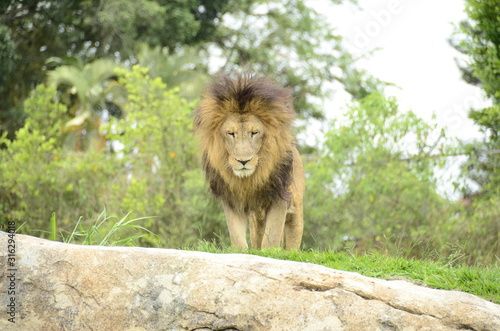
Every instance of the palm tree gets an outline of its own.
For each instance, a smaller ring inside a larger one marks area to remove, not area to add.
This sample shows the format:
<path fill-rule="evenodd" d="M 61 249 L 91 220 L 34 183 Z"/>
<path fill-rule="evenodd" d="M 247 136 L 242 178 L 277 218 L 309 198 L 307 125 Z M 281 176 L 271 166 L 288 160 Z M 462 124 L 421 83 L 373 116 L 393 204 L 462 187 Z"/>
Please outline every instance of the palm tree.
<path fill-rule="evenodd" d="M 75 61 L 70 65 L 61 65 L 48 73 L 48 84 L 57 88 L 61 93 L 61 101 L 68 104 L 72 119 L 65 123 L 63 130 L 68 133 L 67 143 L 75 151 L 90 150 L 100 150 L 106 146 L 106 140 L 98 130 L 104 118 L 122 109 L 125 101 L 125 93 L 122 87 L 118 84 L 115 69 L 117 65 L 114 61 L 107 59 L 98 59 L 90 63 L 84 65 L 79 61 Z"/>
<path fill-rule="evenodd" d="M 163 48 L 158 46 L 153 48 L 144 43 L 139 45 L 136 57 L 138 62 L 141 66 L 149 68 L 149 75 L 154 78 L 159 76 L 168 88 L 179 87 L 179 95 L 189 101 L 193 101 L 199 97 L 205 84 L 209 81 L 209 77 L 205 69 L 200 61 L 200 53 L 198 49 L 186 47 L 180 50 L 176 53 L 172 53 L 165 47 Z"/>

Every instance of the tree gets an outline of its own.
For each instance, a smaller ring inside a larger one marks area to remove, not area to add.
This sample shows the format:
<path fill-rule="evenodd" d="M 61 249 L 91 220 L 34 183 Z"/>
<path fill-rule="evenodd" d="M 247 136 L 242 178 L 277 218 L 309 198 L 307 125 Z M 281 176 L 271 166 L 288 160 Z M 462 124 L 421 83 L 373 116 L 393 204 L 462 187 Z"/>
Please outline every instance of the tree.
<path fill-rule="evenodd" d="M 148 225 L 148 229 L 161 236 L 168 245 L 178 247 L 197 241 L 200 235 L 205 239 L 213 239 L 216 232 L 224 231 L 223 218 L 215 204 L 210 204 L 210 197 L 205 191 L 205 186 L 197 151 L 197 147 L 192 135 L 192 112 L 195 105 L 178 96 L 179 88 L 170 89 L 158 78 L 153 79 L 147 73 L 147 69 L 136 65 L 130 70 L 119 70 L 120 81 L 128 93 L 129 102 L 124 109 L 124 116 L 120 118 L 112 118 L 103 130 L 107 131 L 107 137 L 121 146 L 119 153 L 123 167 L 121 176 L 115 179 L 111 188 L 114 193 L 105 200 L 107 205 L 114 206 L 114 210 L 119 209 L 121 214 L 134 210 L 134 215 L 157 217 Z M 113 158 L 119 158 L 114 153 Z"/>
<path fill-rule="evenodd" d="M 492 106 L 481 109 L 471 109 L 468 116 L 476 122 L 484 133 L 483 141 L 474 141 L 468 145 L 469 157 L 463 168 L 463 172 L 466 177 L 479 185 L 479 190 L 474 190 L 465 184 L 464 191 L 464 196 L 472 202 L 466 211 L 465 217 L 467 221 L 463 226 L 454 229 L 458 238 L 461 233 L 467 233 L 468 239 L 464 248 L 469 251 L 475 256 L 490 261 L 498 261 L 500 246 L 500 184 L 500 14 L 500 4 L 495 0 L 465 0 L 468 18 L 460 23 L 452 37 L 451 44 L 464 55 L 464 61 L 459 64 L 463 79 L 470 84 L 480 87 L 491 102 Z"/>
<path fill-rule="evenodd" d="M 302 118 L 315 118 L 322 119 L 324 114 L 317 100 L 334 93 L 331 89 L 325 89 L 326 83 L 340 83 L 334 87 L 346 89 L 354 98 L 361 98 L 380 88 L 382 84 L 363 71 L 355 68 L 355 59 L 343 48 L 341 36 L 335 35 L 325 18 L 307 5 L 305 0 L 270 1 L 249 0 L 231 3 L 230 9 L 222 18 L 221 24 L 215 32 L 214 42 L 207 47 L 207 53 L 218 53 L 223 62 L 220 66 L 220 71 L 245 70 L 269 75 L 294 89 L 296 109 Z M 332 1 L 337 4 L 343 1 Z"/>
<path fill-rule="evenodd" d="M 35 86 L 44 81 L 46 60 L 51 57 L 63 58 L 69 56 L 81 58 L 86 63 L 97 58 L 113 56 L 124 61 L 132 57 L 136 41 L 145 42 L 154 47 L 159 46 L 166 47 L 172 51 L 183 45 L 191 45 L 210 40 L 228 1 L 224 0 L 115 0 L 104 1 L 96 0 L 77 1 L 55 0 L 8 0 L 0 3 L 0 110 L 0 132 L 8 130 L 12 139 L 15 130 L 23 125 L 22 105 L 24 100 Z"/>
<path fill-rule="evenodd" d="M 318 154 L 317 162 L 312 162 L 305 168 L 308 174 L 305 210 L 306 227 L 305 243 L 312 246 L 329 243 L 330 247 L 340 247 L 346 239 L 355 240 L 361 249 L 378 245 L 386 236 L 388 242 L 394 246 L 397 242 L 401 248 L 412 249 L 419 236 L 428 236 L 429 227 L 437 219 L 445 216 L 446 203 L 436 192 L 437 184 L 434 175 L 434 167 L 437 163 L 435 158 L 430 157 L 441 143 L 430 138 L 436 128 L 425 123 L 412 112 L 400 112 L 394 99 L 385 97 L 378 93 L 374 93 L 350 105 L 343 121 L 333 121 Z"/>
<path fill-rule="evenodd" d="M 180 96 L 190 101 L 198 99 L 205 85 L 210 80 L 205 64 L 200 60 L 199 49 L 195 48 L 186 47 L 175 53 L 171 52 L 167 47 L 163 47 L 157 46 L 153 48 L 144 43 L 140 45 L 136 56 L 138 64 L 149 69 L 149 75 L 154 78 L 160 77 L 165 84 L 170 88 L 178 87 Z"/>
<path fill-rule="evenodd" d="M 63 131 L 69 133 L 67 141 L 73 150 L 96 150 L 104 148 L 106 141 L 99 131 L 104 111 L 109 116 L 112 112 L 106 108 L 110 108 L 119 113 L 125 102 L 125 93 L 121 87 L 116 81 L 117 77 L 115 71 L 116 63 L 108 59 L 99 59 L 88 64 L 68 65 L 60 66 L 48 73 L 48 84 L 62 90 L 61 100 L 69 106 L 69 111 L 73 118 L 64 124 Z"/>
<path fill-rule="evenodd" d="M 469 115 L 482 129 L 485 134 L 484 142 L 479 143 L 475 142 L 469 161 L 465 167 L 470 178 L 480 185 L 481 189 L 476 195 L 481 195 L 488 199 L 492 196 L 500 196 L 500 142 L 500 20 L 500 4 L 495 0 L 466 0 L 466 11 L 469 18 L 460 23 L 451 40 L 452 45 L 466 57 L 464 63 L 459 63 L 463 79 L 470 84 L 478 86 L 484 91 L 486 95 L 492 102 L 492 106 L 481 109 L 472 109 Z M 478 147 L 482 149 L 493 151 L 493 153 L 481 154 L 477 153 Z M 466 192 L 466 196 L 472 193 Z"/>
<path fill-rule="evenodd" d="M 104 208 L 111 215 L 125 215 L 132 213 L 135 218 L 150 217 L 140 223 L 161 237 L 151 241 L 147 238 L 142 238 L 141 244 L 146 245 L 158 244 L 163 246 L 180 247 L 194 243 L 200 239 L 211 240 L 218 234 L 226 231 L 223 215 L 218 205 L 212 202 L 205 190 L 205 183 L 198 157 L 197 147 L 192 135 L 192 113 L 194 105 L 179 97 L 177 88 L 169 89 L 159 78 L 153 79 L 147 75 L 147 69 L 135 65 L 132 70 L 118 69 L 116 74 L 120 84 L 127 92 L 128 102 L 122 109 L 121 117 L 113 117 L 99 129 L 118 148 L 96 151 L 76 152 L 64 148 L 62 128 L 70 117 L 67 110 L 54 86 L 39 85 L 25 102 L 26 119 L 25 126 L 16 132 L 16 139 L 12 141 L 0 135 L 0 143 L 6 146 L 0 150 L 0 222 L 14 220 L 21 226 L 21 232 L 44 237 L 49 227 L 49 219 L 54 211 L 57 216 L 59 229 L 65 233 L 92 225 Z"/>
<path fill-rule="evenodd" d="M 322 112 L 318 100 L 332 93 L 332 89 L 325 88 L 327 82 L 337 82 L 336 88 L 343 88 L 358 99 L 379 88 L 381 83 L 354 67 L 355 60 L 342 46 L 341 37 L 334 34 L 323 17 L 307 6 L 306 0 L 271 1 L 251 0 L 232 2 L 225 0 L 142 0 L 76 1 L 48 0 L 44 2 L 11 0 L 0 4 L 0 25 L 7 29 L 5 49 L 0 48 L 0 59 L 6 59 L 5 67 L 9 73 L 0 87 L 0 121 L 9 127 L 20 127 L 22 123 L 22 102 L 32 88 L 42 81 L 47 66 L 46 60 L 51 57 L 76 57 L 87 63 L 97 58 L 110 56 L 126 64 L 133 64 L 140 60 L 141 45 L 145 44 L 185 63 L 193 55 L 191 76 L 214 71 L 213 65 L 217 59 L 224 63 L 214 70 L 249 70 L 271 76 L 295 90 L 297 111 L 304 118 L 322 118 Z M 197 87 L 192 84 L 186 84 L 188 88 Z M 333 0 L 334 4 L 343 0 Z"/>

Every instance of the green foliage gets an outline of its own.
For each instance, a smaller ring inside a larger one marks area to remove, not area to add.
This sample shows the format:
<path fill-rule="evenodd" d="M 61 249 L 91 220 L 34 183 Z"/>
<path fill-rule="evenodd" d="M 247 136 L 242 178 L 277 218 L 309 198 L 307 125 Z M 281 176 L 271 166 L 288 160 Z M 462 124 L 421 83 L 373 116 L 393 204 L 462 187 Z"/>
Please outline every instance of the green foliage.
<path fill-rule="evenodd" d="M 174 53 L 167 48 L 158 46 L 153 48 L 145 44 L 140 44 L 136 57 L 139 65 L 149 68 L 149 73 L 153 78 L 160 77 L 164 83 L 171 88 L 178 87 L 180 96 L 190 101 L 197 100 L 202 93 L 204 87 L 209 80 L 209 75 L 206 73 L 205 64 L 202 63 L 198 48 L 186 48 Z"/>
<path fill-rule="evenodd" d="M 487 198 L 479 199 L 472 205 L 467 208 L 455 219 L 443 228 L 443 232 L 447 234 L 445 240 L 453 245 L 446 247 L 441 254 L 450 255 L 453 251 L 458 252 L 463 256 L 458 257 L 461 263 L 476 264 L 486 265 L 490 263 L 500 262 L 500 196 Z"/>
<path fill-rule="evenodd" d="M 213 33 L 220 21 L 220 17 L 226 10 L 227 0 L 169 0 L 165 1 L 151 0 L 112 0 L 104 1 L 96 0 L 74 1 L 47 0 L 42 2 L 31 0 L 24 1 L 6 0 L 0 3 L 1 24 L 0 29 L 0 68 L 0 80 L 0 121 L 6 121 L 9 127 L 18 128 L 22 126 L 22 104 L 32 87 L 42 82 L 45 75 L 45 63 L 48 58 L 70 56 L 80 58 L 86 63 L 97 58 L 112 57 L 125 60 L 133 58 L 136 42 L 145 42 L 154 47 L 159 46 L 174 50 L 182 46 L 205 42 L 212 39 Z"/>
<path fill-rule="evenodd" d="M 410 250 L 418 237 L 425 234 L 432 226 L 436 219 L 440 218 L 447 207 L 445 202 L 436 192 L 436 180 L 433 175 L 435 160 L 429 156 L 437 143 L 429 141 L 434 128 L 425 123 L 411 112 L 401 113 L 394 99 L 387 99 L 379 94 L 372 94 L 350 107 L 343 121 L 333 121 L 317 160 L 308 164 L 305 171 L 308 173 L 305 209 L 306 217 L 306 233 L 311 233 L 305 239 L 307 247 L 323 247 L 340 248 L 348 240 L 352 240 L 362 249 L 378 244 L 386 238 L 393 246 L 396 242 Z"/>
<path fill-rule="evenodd" d="M 466 0 L 466 12 L 468 16 L 468 20 L 463 21 L 455 33 L 452 42 L 459 51 L 466 55 L 470 59 L 467 66 L 462 66 L 461 68 L 464 74 L 464 79 L 470 83 L 481 86 L 488 96 L 496 100 L 500 100 L 500 82 L 498 78 L 498 71 L 500 67 L 500 34 L 499 27 L 500 7 L 497 0 Z"/>
<path fill-rule="evenodd" d="M 333 92 L 332 83 L 338 88 L 343 88 L 358 99 L 381 87 L 381 82 L 353 66 L 356 61 L 343 47 L 340 36 L 333 33 L 325 18 L 310 8 L 305 0 L 269 1 L 254 0 L 230 2 L 226 0 L 167 0 L 112 0 L 104 1 L 90 0 L 73 2 L 53 0 L 40 2 L 11 0 L 1 4 L 0 11 L 7 37 L 4 46 L 0 48 L 0 59 L 6 59 L 5 65 L 0 64 L 0 73 L 5 69 L 6 76 L 0 76 L 5 82 L 5 89 L 0 83 L 0 128 L 7 127 L 12 140 L 14 128 L 23 126 L 22 104 L 30 89 L 43 81 L 46 70 L 50 69 L 54 58 L 65 60 L 73 58 L 85 64 L 100 58 L 112 58 L 127 65 L 138 63 L 151 68 L 152 77 L 162 77 L 169 87 L 181 86 L 181 95 L 191 100 L 198 96 L 202 84 L 208 80 L 207 72 L 222 71 L 250 71 L 271 76 L 294 89 L 297 109 L 302 118 L 323 118 L 323 112 L 318 101 Z M 83 111 L 77 118 L 91 124 L 88 112 Z M 87 127 L 88 137 L 96 137 L 91 127 Z M 340 4 L 343 0 L 335 0 L 331 3 Z M 82 93 L 77 91 L 81 101 Z M 76 133 L 67 138 L 75 138 Z"/>
<path fill-rule="evenodd" d="M 153 47 L 158 46 L 164 46 L 171 50 L 177 49 L 179 45 L 190 45 L 200 41 L 209 40 L 217 23 L 216 19 L 225 9 L 228 0 L 203 0 L 199 1 L 191 0 L 172 0 L 166 1 L 144 0 L 134 1 L 108 0 L 96 12 L 94 9 L 96 23 L 100 26 L 99 39 L 102 44 L 109 45 L 111 49 L 118 50 L 126 55 L 128 51 L 132 49 L 137 41 L 145 42 Z"/>
<path fill-rule="evenodd" d="M 0 25 L 0 93 L 6 88 L 3 84 L 5 80 L 9 75 L 13 69 L 13 63 L 16 59 L 16 54 L 15 45 L 12 41 L 10 36 L 8 33 L 8 29 L 5 25 Z"/>
<path fill-rule="evenodd" d="M 455 33 L 451 42 L 454 47 L 465 55 L 465 64 L 460 65 L 464 80 L 471 84 L 479 86 L 485 93 L 488 98 L 492 101 L 493 105 L 482 109 L 471 110 L 469 115 L 481 128 L 485 134 L 485 140 L 480 143 L 474 141 L 473 145 L 481 145 L 486 150 L 497 151 L 478 158 L 474 152 L 464 170 L 480 187 L 480 191 L 475 193 L 467 192 L 466 195 L 478 195 L 488 199 L 494 196 L 500 196 L 500 156 L 498 152 L 500 148 L 500 55 L 500 7 L 497 0 L 466 0 L 466 11 L 469 19 L 461 22 Z"/>
<path fill-rule="evenodd" d="M 99 59 L 88 64 L 63 65 L 48 73 L 48 84 L 57 88 L 61 93 L 60 100 L 69 107 L 69 113 L 74 117 L 65 123 L 63 131 L 68 134 L 66 138 L 66 144 L 74 150 L 97 150 L 105 147 L 105 141 L 98 131 L 101 124 L 101 112 L 106 108 L 115 110 L 115 115 L 119 115 L 125 99 L 122 87 L 116 83 L 115 62 L 108 59 Z"/>
<path fill-rule="evenodd" d="M 63 242 L 87 245 L 114 246 L 137 246 L 138 239 L 153 235 L 150 231 L 136 223 L 149 218 L 147 217 L 127 220 L 130 213 L 121 219 L 114 216 L 107 216 L 106 208 L 93 223 L 88 221 L 86 225 L 83 225 L 80 217 L 73 230 L 66 237 L 63 233 L 59 234 Z M 57 233 L 51 229 L 51 240 L 56 240 Z M 55 212 L 52 216 L 55 224 Z"/>
<path fill-rule="evenodd" d="M 1 142 L 7 147 L 0 151 L 0 174 L 1 218 L 6 220 L 27 221 L 21 231 L 42 236 L 53 235 L 55 221 L 49 222 L 50 216 L 54 211 L 58 218 L 59 232 L 68 232 L 81 217 L 83 225 L 95 218 L 104 205 L 112 214 L 125 215 L 131 212 L 137 217 L 155 216 L 144 220 L 144 226 L 161 236 L 160 245 L 177 246 L 195 241 L 200 238 L 211 239 L 217 234 L 225 231 L 222 214 L 219 208 L 205 191 L 204 180 L 191 130 L 192 122 L 191 115 L 193 105 L 178 96 L 177 90 L 168 90 L 160 78 L 152 79 L 147 74 L 147 69 L 136 66 L 133 70 L 118 70 L 119 82 L 128 95 L 128 101 L 120 118 L 111 117 L 107 125 L 100 127 L 102 136 L 108 138 L 108 149 L 82 152 L 65 147 L 63 129 L 69 117 L 65 106 L 57 101 L 57 91 L 52 87 L 39 86 L 26 102 L 25 107 L 28 116 L 25 127 L 18 130 L 16 140 L 10 141 L 4 137 Z M 147 235 L 138 241 L 144 245 L 158 245 Z"/>
<path fill-rule="evenodd" d="M 61 138 L 61 129 L 66 113 L 66 108 L 55 101 L 56 90 L 39 85 L 26 102 L 26 111 L 28 115 L 25 126 L 16 133 L 16 140 L 10 141 L 3 136 L 0 140 L 0 145 L 4 144 L 7 148 L 0 150 L 0 178 L 1 212 L 7 219 L 11 218 L 17 220 L 31 220 L 26 229 L 35 229 L 41 220 L 47 220 L 50 214 L 42 214 L 45 203 L 44 198 L 51 195 L 58 196 L 60 187 L 56 181 L 59 175 L 57 161 L 62 157 Z"/>
<path fill-rule="evenodd" d="M 496 0 L 466 0 L 466 11 L 469 19 L 461 22 L 453 36 L 452 43 L 456 49 L 465 55 L 465 63 L 460 66 L 464 80 L 471 84 L 479 86 L 492 102 L 492 106 L 481 109 L 472 109 L 468 116 L 477 123 L 485 134 L 482 142 L 475 141 L 466 146 L 469 152 L 469 158 L 463 167 L 463 172 L 466 177 L 479 185 L 479 189 L 472 189 L 466 184 L 463 189 L 463 193 L 470 205 L 459 215 L 463 221 L 451 231 L 453 235 L 451 242 L 460 243 L 460 249 L 468 253 L 467 261 L 473 260 L 478 262 L 491 261 L 498 261 L 500 254 L 500 212 L 499 208 L 500 200 L 500 50 L 500 7 Z"/>
<path fill-rule="evenodd" d="M 199 230 L 204 233 L 207 231 L 200 221 L 210 215 L 210 197 L 205 193 L 203 176 L 197 156 L 197 147 L 193 140 L 191 115 L 193 105 L 178 97 L 177 90 L 167 90 L 165 85 L 159 78 L 151 79 L 147 74 L 147 69 L 136 66 L 132 71 L 120 70 L 120 81 L 128 92 L 129 103 L 125 110 L 125 115 L 122 119 L 113 118 L 103 130 L 107 131 L 108 140 L 119 142 L 120 148 L 115 155 L 119 155 L 124 168 L 124 175 L 113 183 L 112 191 L 121 193 L 110 196 L 108 203 L 119 208 L 120 212 L 134 210 L 140 214 L 159 216 L 150 224 L 152 231 L 162 236 L 171 246 L 197 239 Z M 212 212 L 218 214 L 218 210 Z"/>
<path fill-rule="evenodd" d="M 442 160 L 449 148 L 445 144 L 443 131 L 438 136 L 436 126 L 427 124 L 411 112 L 401 112 L 395 100 L 374 93 L 353 104 L 341 120 L 333 121 L 318 152 L 306 166 L 307 180 L 305 205 L 305 247 L 341 249 L 353 249 L 359 253 L 372 249 L 400 256 L 444 260 L 453 265 L 498 263 L 500 256 L 499 225 L 499 200 L 494 196 L 465 208 L 440 196 L 437 192 L 436 168 L 446 164 Z"/>
<path fill-rule="evenodd" d="M 226 61 L 222 66 L 221 71 L 244 70 L 269 75 L 294 89 L 296 109 L 301 117 L 322 119 L 324 115 L 317 101 L 325 96 L 329 96 L 332 91 L 325 87 L 325 82 L 335 82 L 356 98 L 361 98 L 381 88 L 381 82 L 371 77 L 365 72 L 354 67 L 355 59 L 342 47 L 342 37 L 334 34 L 325 17 L 308 6 L 306 1 L 298 0 L 281 1 L 277 0 L 269 1 L 252 0 L 232 3 L 229 12 L 224 16 L 220 27 L 216 30 L 215 45 L 207 49 L 212 53 L 215 47 L 221 54 L 221 58 Z"/>

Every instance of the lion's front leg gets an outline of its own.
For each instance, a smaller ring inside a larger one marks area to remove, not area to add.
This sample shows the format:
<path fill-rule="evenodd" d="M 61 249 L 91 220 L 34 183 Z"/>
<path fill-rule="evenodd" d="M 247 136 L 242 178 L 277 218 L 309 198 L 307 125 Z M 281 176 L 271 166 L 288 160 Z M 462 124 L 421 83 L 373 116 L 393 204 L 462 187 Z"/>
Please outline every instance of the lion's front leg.
<path fill-rule="evenodd" d="M 303 232 L 303 216 L 302 205 L 297 204 L 293 212 L 287 215 L 287 219 L 285 225 L 285 232 L 286 250 L 299 250 L 300 248 Z"/>
<path fill-rule="evenodd" d="M 225 214 L 231 242 L 231 246 L 238 248 L 247 249 L 248 245 L 246 239 L 246 230 L 247 220 L 245 215 L 241 212 L 236 211 L 225 203 L 223 203 L 223 207 Z"/>
<path fill-rule="evenodd" d="M 264 220 L 265 215 L 264 211 L 258 211 L 250 212 L 249 216 L 250 238 L 251 247 L 254 249 L 261 249 L 263 234 L 264 236 L 264 224 L 265 218 Z"/>
<path fill-rule="evenodd" d="M 287 202 L 283 200 L 279 199 L 273 203 L 267 213 L 265 220 L 265 228 L 261 248 L 276 247 L 280 247 L 282 246 L 284 227 L 286 217 L 287 209 Z"/>

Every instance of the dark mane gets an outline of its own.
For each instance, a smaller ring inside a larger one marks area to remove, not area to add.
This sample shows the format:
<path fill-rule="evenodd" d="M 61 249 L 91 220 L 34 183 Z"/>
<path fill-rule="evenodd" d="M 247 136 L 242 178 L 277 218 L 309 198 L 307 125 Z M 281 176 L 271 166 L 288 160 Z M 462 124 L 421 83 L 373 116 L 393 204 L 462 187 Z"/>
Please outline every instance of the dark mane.
<path fill-rule="evenodd" d="M 253 201 L 252 205 L 248 204 L 245 206 L 241 206 L 245 209 L 253 207 L 257 206 L 262 207 L 269 204 L 279 198 L 288 202 L 291 202 L 291 193 L 289 189 L 291 183 L 293 179 L 293 156 L 291 151 L 287 155 L 273 172 L 269 179 L 269 185 L 265 186 L 261 191 L 255 192 L 257 200 Z M 203 166 L 208 180 L 211 193 L 217 198 L 223 201 L 233 208 L 236 207 L 237 201 L 234 201 L 235 197 L 228 186 L 221 177 L 218 171 L 213 168 L 207 161 L 206 155 L 203 158 Z"/>
<path fill-rule="evenodd" d="M 266 78 L 248 75 L 240 75 L 235 80 L 226 75 L 219 75 L 209 86 L 207 91 L 209 95 L 220 103 L 235 100 L 239 108 L 234 111 L 241 112 L 245 112 L 247 104 L 251 101 L 262 101 L 269 104 L 277 103 L 285 105 L 292 110 L 292 96 L 291 89 L 282 87 L 275 84 Z"/>

